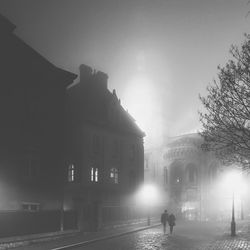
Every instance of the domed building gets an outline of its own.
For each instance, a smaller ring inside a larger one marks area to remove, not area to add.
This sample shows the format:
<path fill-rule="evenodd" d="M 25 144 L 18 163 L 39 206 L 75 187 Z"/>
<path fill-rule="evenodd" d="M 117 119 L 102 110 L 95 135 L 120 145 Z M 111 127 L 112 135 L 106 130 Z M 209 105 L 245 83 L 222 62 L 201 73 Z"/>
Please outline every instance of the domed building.
<path fill-rule="evenodd" d="M 212 216 L 214 208 L 212 207 L 213 191 L 213 185 L 216 181 L 217 176 L 220 169 L 218 160 L 211 153 L 203 151 L 201 147 L 203 139 L 199 134 L 195 133 L 196 134 L 188 134 L 171 138 L 160 148 L 149 150 L 145 152 L 145 181 L 158 183 L 165 192 L 166 197 L 164 198 L 168 209 L 174 212 L 185 219 L 194 220 L 205 220 Z"/>

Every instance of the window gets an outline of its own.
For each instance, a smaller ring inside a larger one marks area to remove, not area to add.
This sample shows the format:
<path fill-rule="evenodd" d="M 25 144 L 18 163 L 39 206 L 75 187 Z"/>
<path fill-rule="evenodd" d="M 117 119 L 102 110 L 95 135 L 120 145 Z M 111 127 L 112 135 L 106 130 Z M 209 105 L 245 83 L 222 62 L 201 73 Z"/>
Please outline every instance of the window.
<path fill-rule="evenodd" d="M 93 168 L 91 168 L 91 172 L 90 176 L 91 182 L 98 182 L 98 168 L 91 167 Z"/>
<path fill-rule="evenodd" d="M 111 168 L 110 172 L 110 176 L 112 183 L 118 184 L 118 170 L 115 168 Z"/>
<path fill-rule="evenodd" d="M 167 167 L 164 167 L 164 183 L 165 185 L 168 184 L 168 171 Z"/>
<path fill-rule="evenodd" d="M 93 142 L 92 149 L 94 154 L 99 154 L 101 150 L 101 140 L 100 136 L 95 134 L 94 136 L 93 134 Z"/>
<path fill-rule="evenodd" d="M 33 179 L 37 178 L 39 175 L 39 169 L 40 171 L 39 164 L 39 159 L 37 154 L 33 153 L 28 153 L 24 156 L 23 163 L 22 174 L 23 178 L 32 180 Z"/>
<path fill-rule="evenodd" d="M 197 179 L 197 173 L 196 169 L 192 167 L 192 168 L 189 169 L 189 182 L 192 183 L 196 183 Z"/>
<path fill-rule="evenodd" d="M 129 158 L 132 160 L 136 159 L 135 158 L 136 152 L 135 146 L 133 143 L 131 146 L 130 144 L 130 148 L 129 151 L 130 149 L 129 155 L 130 153 Z"/>
<path fill-rule="evenodd" d="M 187 178 L 188 182 L 193 184 L 197 183 L 198 175 L 197 167 L 195 165 L 191 164 L 189 164 L 187 168 Z"/>
<path fill-rule="evenodd" d="M 22 205 L 22 210 L 27 211 L 36 212 L 34 211 L 39 211 L 40 207 L 40 204 L 39 203 L 23 202 Z"/>
<path fill-rule="evenodd" d="M 74 182 L 75 180 L 75 166 L 72 164 L 70 164 L 68 168 L 68 182 Z"/>

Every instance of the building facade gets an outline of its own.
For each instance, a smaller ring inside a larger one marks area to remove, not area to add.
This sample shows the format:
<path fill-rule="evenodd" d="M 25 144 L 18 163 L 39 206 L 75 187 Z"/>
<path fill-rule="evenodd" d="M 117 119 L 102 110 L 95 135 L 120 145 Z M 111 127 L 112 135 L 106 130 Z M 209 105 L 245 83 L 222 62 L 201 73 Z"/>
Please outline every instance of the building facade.
<path fill-rule="evenodd" d="M 189 134 L 166 139 L 164 145 L 156 149 L 148 150 L 145 155 L 145 176 L 147 172 L 149 176 L 144 178 L 146 179 L 152 180 L 160 185 L 161 189 L 165 190 L 165 197 L 163 197 L 166 205 L 170 211 L 174 211 L 180 217 L 191 220 L 207 220 L 212 216 L 215 209 L 211 206 L 213 199 L 213 188 L 221 171 L 221 166 L 212 153 L 203 151 L 201 147 L 203 140 L 199 134 Z"/>
<path fill-rule="evenodd" d="M 125 217 L 129 218 L 129 212 L 133 203 L 132 195 L 140 184 L 143 182 L 143 165 L 144 157 L 143 140 L 144 134 L 138 127 L 133 119 L 128 112 L 123 109 L 114 89 L 112 93 L 108 90 L 107 83 L 108 76 L 101 72 L 97 72 L 85 65 L 80 65 L 80 82 L 74 85 L 68 89 L 68 111 L 67 124 L 68 139 L 67 143 L 68 147 L 67 162 L 68 160 L 66 193 L 65 200 L 65 209 L 77 209 L 79 217 L 79 228 L 85 230 L 96 230 L 104 224 L 113 220 L 118 220 Z"/>
<path fill-rule="evenodd" d="M 26 211 L 28 212 L 60 209 L 62 205 L 62 200 L 63 174 L 62 167 L 65 163 L 62 157 L 65 151 L 64 144 L 64 129 L 66 94 L 67 86 L 72 83 L 76 75 L 61 69 L 53 65 L 18 37 L 14 34 L 15 26 L 0 14 L 0 31 L 1 35 L 0 44 L 0 112 L 1 119 L 0 128 L 0 191 L 1 195 L 0 209 L 2 213 L 12 211 L 10 217 L 14 218 L 14 212 Z"/>

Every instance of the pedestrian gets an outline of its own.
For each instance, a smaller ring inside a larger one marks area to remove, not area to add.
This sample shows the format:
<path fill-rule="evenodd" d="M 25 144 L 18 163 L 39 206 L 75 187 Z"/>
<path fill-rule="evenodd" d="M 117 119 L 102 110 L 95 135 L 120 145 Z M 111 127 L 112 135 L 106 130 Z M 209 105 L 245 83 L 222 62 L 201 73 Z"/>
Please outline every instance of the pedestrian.
<path fill-rule="evenodd" d="M 175 223 L 176 219 L 174 215 L 174 214 L 171 213 L 168 217 L 168 222 L 170 229 L 170 234 L 174 233 L 173 232 L 173 227 L 177 224 Z"/>
<path fill-rule="evenodd" d="M 163 226 L 163 231 L 165 235 L 166 232 L 166 226 L 168 219 L 168 213 L 166 209 L 161 215 L 161 222 Z"/>

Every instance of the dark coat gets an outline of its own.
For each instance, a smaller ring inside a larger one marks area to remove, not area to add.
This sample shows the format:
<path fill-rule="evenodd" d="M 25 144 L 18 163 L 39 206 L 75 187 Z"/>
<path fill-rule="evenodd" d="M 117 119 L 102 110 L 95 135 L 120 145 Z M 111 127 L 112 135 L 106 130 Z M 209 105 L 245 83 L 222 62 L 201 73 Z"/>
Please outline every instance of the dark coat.
<path fill-rule="evenodd" d="M 174 215 L 172 214 L 171 213 L 168 217 L 168 222 L 169 226 L 175 226 L 175 221 L 176 219 Z"/>
<path fill-rule="evenodd" d="M 161 222 L 162 224 L 166 224 L 166 223 L 168 220 L 168 213 L 164 213 L 166 212 L 162 213 L 161 218 Z"/>

